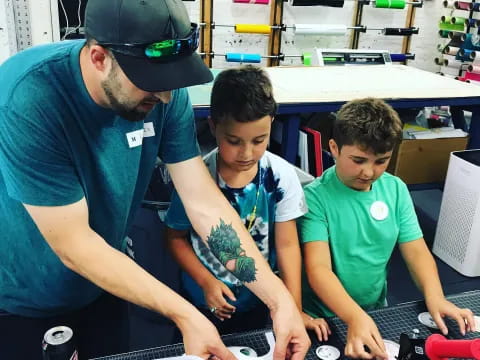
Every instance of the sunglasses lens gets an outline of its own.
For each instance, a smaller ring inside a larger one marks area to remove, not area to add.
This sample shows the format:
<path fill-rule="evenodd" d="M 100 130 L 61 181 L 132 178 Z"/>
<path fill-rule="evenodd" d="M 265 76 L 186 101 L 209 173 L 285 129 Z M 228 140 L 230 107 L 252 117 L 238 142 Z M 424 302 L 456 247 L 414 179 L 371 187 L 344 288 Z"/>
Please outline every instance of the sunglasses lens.
<path fill-rule="evenodd" d="M 152 58 L 157 58 L 174 55 L 178 54 L 180 46 L 179 42 L 175 40 L 166 40 L 164 41 L 158 42 L 148 45 L 145 49 L 145 53 L 147 57 Z"/>
<path fill-rule="evenodd" d="M 199 46 L 199 30 L 196 24 L 192 24 L 192 30 L 187 38 L 182 39 L 164 40 L 146 45 L 138 44 L 110 44 L 104 43 L 103 45 L 108 47 L 115 51 L 123 54 L 141 57 L 146 56 L 147 58 L 154 59 L 161 61 L 164 59 L 168 62 L 170 57 L 178 55 L 188 55 L 193 53 Z"/>

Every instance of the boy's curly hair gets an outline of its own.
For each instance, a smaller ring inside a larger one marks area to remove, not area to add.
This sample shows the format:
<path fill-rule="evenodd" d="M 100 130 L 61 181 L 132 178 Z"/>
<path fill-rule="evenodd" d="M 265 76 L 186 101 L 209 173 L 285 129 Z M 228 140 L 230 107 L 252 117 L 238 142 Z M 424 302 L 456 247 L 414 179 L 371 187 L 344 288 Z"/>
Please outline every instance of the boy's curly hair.
<path fill-rule="evenodd" d="M 333 138 L 338 145 L 339 151 L 345 145 L 354 145 L 358 146 L 364 150 L 370 150 L 377 154 L 382 154 L 392 150 L 402 137 L 402 123 L 396 111 L 389 105 L 380 99 L 372 98 L 364 98 L 351 101 L 342 106 L 338 112 L 333 127 Z"/>

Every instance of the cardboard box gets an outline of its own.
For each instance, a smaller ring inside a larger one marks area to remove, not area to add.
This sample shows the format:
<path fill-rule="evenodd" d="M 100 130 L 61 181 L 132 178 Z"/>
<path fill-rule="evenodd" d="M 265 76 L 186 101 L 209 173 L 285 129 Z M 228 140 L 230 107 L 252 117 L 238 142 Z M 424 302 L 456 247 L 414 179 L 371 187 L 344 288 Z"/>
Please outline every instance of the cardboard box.
<path fill-rule="evenodd" d="M 468 142 L 468 137 L 457 137 L 455 138 L 421 139 L 404 139 L 395 149 L 387 171 L 399 177 L 407 184 L 414 184 L 438 182 L 443 182 L 446 176 L 450 152 L 455 151 L 465 150 Z"/>

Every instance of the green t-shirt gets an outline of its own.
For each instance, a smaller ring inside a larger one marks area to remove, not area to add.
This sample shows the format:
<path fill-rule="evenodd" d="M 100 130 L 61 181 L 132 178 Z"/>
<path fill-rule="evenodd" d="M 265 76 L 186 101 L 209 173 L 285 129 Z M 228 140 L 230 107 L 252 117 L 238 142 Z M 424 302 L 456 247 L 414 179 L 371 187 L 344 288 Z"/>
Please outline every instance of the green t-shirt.
<path fill-rule="evenodd" d="M 300 240 L 304 243 L 315 241 L 328 241 L 331 253 L 332 269 L 350 296 L 363 308 L 367 310 L 384 306 L 386 295 L 387 265 L 396 243 L 412 241 L 423 237 L 407 187 L 400 179 L 388 173 L 384 173 L 372 186 L 371 191 L 365 192 L 357 191 L 346 186 L 338 179 L 335 166 L 330 168 L 319 178 L 304 188 L 309 212 L 299 219 Z M 334 316 L 332 312 L 327 309 L 304 280 L 303 287 L 303 306 L 305 311 L 313 316 Z"/>

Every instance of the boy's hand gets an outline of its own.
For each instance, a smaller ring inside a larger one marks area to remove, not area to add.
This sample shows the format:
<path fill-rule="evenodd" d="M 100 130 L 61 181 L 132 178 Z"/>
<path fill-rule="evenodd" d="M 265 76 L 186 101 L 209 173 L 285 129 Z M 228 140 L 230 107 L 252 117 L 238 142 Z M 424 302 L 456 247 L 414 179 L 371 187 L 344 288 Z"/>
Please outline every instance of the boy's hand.
<path fill-rule="evenodd" d="M 431 299 L 426 299 L 426 305 L 433 319 L 443 334 L 447 336 L 448 329 L 443 319 L 443 317 L 447 316 L 453 319 L 458 323 L 461 334 L 464 335 L 468 331 L 476 331 L 474 316 L 471 310 L 467 308 L 461 309 L 446 299 L 442 296 Z"/>
<path fill-rule="evenodd" d="M 331 331 L 328 324 L 325 319 L 321 318 L 314 318 L 310 316 L 304 312 L 302 312 L 302 318 L 307 329 L 315 332 L 319 341 L 327 341 L 328 339 L 328 335 L 330 335 Z"/>
<path fill-rule="evenodd" d="M 347 342 L 345 348 L 345 355 L 350 358 L 372 359 L 377 358 L 388 359 L 388 357 L 383 340 L 373 319 L 366 313 L 363 311 L 357 315 L 348 323 Z"/>
<path fill-rule="evenodd" d="M 223 320 L 231 318 L 231 314 L 235 312 L 236 307 L 226 302 L 225 295 L 232 301 L 237 301 L 232 291 L 221 281 L 213 277 L 205 284 L 203 288 L 205 300 L 207 305 L 210 310 L 218 319 Z"/>

